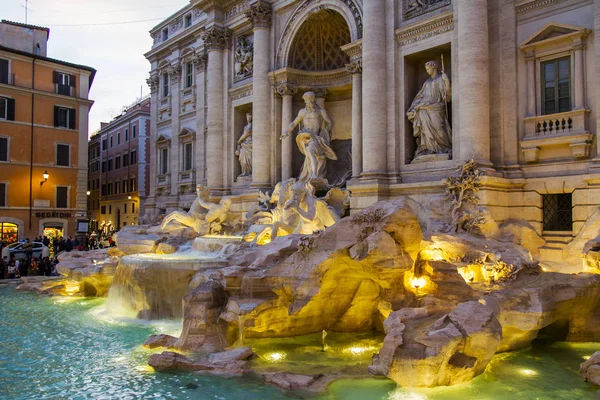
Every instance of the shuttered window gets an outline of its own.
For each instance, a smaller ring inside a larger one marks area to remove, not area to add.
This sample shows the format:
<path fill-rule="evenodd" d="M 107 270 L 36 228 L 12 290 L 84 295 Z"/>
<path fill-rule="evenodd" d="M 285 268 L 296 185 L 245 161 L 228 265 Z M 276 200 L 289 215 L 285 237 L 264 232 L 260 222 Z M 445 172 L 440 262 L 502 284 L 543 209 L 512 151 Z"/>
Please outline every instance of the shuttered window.
<path fill-rule="evenodd" d="M 137 163 L 137 153 L 135 150 L 131 152 L 130 157 L 130 164 L 133 165 Z"/>
<path fill-rule="evenodd" d="M 8 84 L 9 82 L 9 61 L 5 59 L 0 59 L 0 83 L 4 84 Z"/>
<path fill-rule="evenodd" d="M 63 107 L 55 106 L 54 111 L 54 119 L 56 127 L 62 127 L 70 129 L 76 129 L 76 111 L 77 110 Z"/>
<path fill-rule="evenodd" d="M 0 161 L 8 162 L 8 139 L 6 138 L 0 138 Z"/>
<path fill-rule="evenodd" d="M 3 119 L 13 121 L 15 120 L 15 100 L 10 98 L 8 98 L 0 97 L 0 119 Z"/>
<path fill-rule="evenodd" d="M 67 96 L 71 96 L 75 91 L 70 89 L 76 87 L 76 76 L 56 71 L 54 71 L 53 76 L 53 82 L 56 86 L 56 93 Z"/>
<path fill-rule="evenodd" d="M 68 145 L 61 144 L 57 144 L 56 149 L 56 165 L 59 166 L 70 166 L 70 146 Z"/>
<path fill-rule="evenodd" d="M 57 186 L 56 189 L 56 207 L 59 208 L 68 208 L 68 187 L 62 186 Z"/>
<path fill-rule="evenodd" d="M 0 183 L 0 207 L 6 207 L 7 205 L 7 184 L 5 183 Z"/>
<path fill-rule="evenodd" d="M 571 111 L 571 89 L 570 58 L 566 57 L 555 60 L 549 61 L 542 63 L 543 114 L 546 115 Z"/>

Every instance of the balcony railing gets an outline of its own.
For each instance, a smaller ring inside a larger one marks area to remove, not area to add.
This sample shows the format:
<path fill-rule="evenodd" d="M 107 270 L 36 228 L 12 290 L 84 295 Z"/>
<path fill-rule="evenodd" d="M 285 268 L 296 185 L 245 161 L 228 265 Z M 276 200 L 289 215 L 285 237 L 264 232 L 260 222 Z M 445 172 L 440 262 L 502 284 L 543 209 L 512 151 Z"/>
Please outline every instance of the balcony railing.
<path fill-rule="evenodd" d="M 554 148 L 551 158 L 561 157 L 560 154 L 567 155 L 576 158 L 581 158 L 588 157 L 592 138 L 588 126 L 588 115 L 590 111 L 586 109 L 579 109 L 566 112 L 532 117 L 524 118 L 524 122 L 525 134 L 523 140 L 520 142 L 526 161 L 530 163 L 539 161 L 540 157 L 540 151 L 545 148 Z"/>

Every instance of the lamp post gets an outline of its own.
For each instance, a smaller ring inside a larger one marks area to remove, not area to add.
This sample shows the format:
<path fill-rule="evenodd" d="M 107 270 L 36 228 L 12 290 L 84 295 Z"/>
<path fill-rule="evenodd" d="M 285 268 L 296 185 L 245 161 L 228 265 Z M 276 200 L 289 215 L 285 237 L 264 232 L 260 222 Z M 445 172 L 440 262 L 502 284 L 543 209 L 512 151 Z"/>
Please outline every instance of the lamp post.
<path fill-rule="evenodd" d="M 46 182 L 47 182 L 49 178 L 49 174 L 46 169 L 43 174 L 43 178 L 44 180 L 40 182 L 40 186 L 41 186 Z"/>

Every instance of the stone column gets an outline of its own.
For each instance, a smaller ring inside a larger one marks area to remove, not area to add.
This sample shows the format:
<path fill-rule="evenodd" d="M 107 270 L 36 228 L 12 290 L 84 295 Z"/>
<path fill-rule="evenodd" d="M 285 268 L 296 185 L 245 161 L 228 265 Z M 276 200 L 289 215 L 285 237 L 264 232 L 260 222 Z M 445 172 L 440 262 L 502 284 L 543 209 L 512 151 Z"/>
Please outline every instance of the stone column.
<path fill-rule="evenodd" d="M 205 184 L 206 179 L 205 138 L 204 132 L 206 123 L 205 114 L 205 74 L 207 59 L 207 52 L 201 52 L 193 58 L 194 67 L 196 75 L 195 83 L 196 87 L 195 99 L 196 117 L 196 131 L 195 154 L 195 158 L 196 184 Z"/>
<path fill-rule="evenodd" d="M 207 70 L 207 95 L 210 100 L 208 104 L 207 119 L 207 136 L 206 140 L 207 168 L 207 185 L 209 189 L 218 190 L 223 187 L 223 154 L 224 105 L 223 76 L 223 52 L 229 41 L 230 33 L 225 29 L 214 26 L 207 29 L 203 38 L 205 47 L 208 53 Z"/>
<path fill-rule="evenodd" d="M 170 85 L 171 106 L 171 136 L 170 159 L 170 192 L 171 196 L 177 196 L 179 193 L 178 189 L 181 154 L 179 143 L 180 124 L 179 122 L 181 86 L 182 65 L 176 60 L 176 64 L 172 65 L 168 70 L 171 86 Z"/>
<path fill-rule="evenodd" d="M 474 156 L 483 165 L 490 165 L 490 110 L 489 87 L 489 57 L 487 0 L 456 0 L 455 5 L 458 23 L 457 33 L 458 59 L 460 75 L 458 87 L 459 99 L 459 137 L 461 149 L 460 160 L 465 161 Z"/>
<path fill-rule="evenodd" d="M 363 115 L 363 176 L 368 177 L 380 177 L 386 173 L 387 135 L 387 109 L 385 100 L 387 91 L 386 34 L 386 21 L 385 16 L 386 0 L 370 0 L 363 3 L 363 83 L 363 105 L 362 109 Z"/>
<path fill-rule="evenodd" d="M 294 118 L 293 113 L 293 96 L 298 92 L 298 88 L 285 84 L 276 87 L 276 93 L 282 97 L 282 126 L 281 135 L 285 132 L 290 124 L 292 123 Z M 281 151 L 281 160 L 282 180 L 286 180 L 292 177 L 293 171 L 293 135 L 290 135 L 281 141 L 282 150 Z"/>
<path fill-rule="evenodd" d="M 252 187 L 259 188 L 269 188 L 271 184 L 271 144 L 271 126 L 270 122 L 271 110 L 272 88 L 268 75 L 270 67 L 270 47 L 271 5 L 260 0 L 251 6 L 246 15 L 253 27 L 254 37 L 253 60 L 253 149 L 252 172 Z"/>
<path fill-rule="evenodd" d="M 536 92 L 535 69 L 535 58 L 533 52 L 526 54 L 527 90 L 527 105 L 526 116 L 531 117 L 536 115 Z"/>
<path fill-rule="evenodd" d="M 355 178 L 359 177 L 362 171 L 362 148 L 363 132 L 362 109 L 362 60 L 357 60 L 346 65 L 347 70 L 352 74 L 352 176 Z"/>
<path fill-rule="evenodd" d="M 146 156 L 150 166 L 149 189 L 147 203 L 151 203 L 153 204 L 146 209 L 153 208 L 156 192 L 157 159 L 156 148 L 156 141 L 158 114 L 159 98 L 158 94 L 159 82 L 159 77 L 157 73 L 153 73 L 146 81 L 150 88 L 151 92 L 150 117 L 150 132 L 148 135 L 150 144 L 148 148 Z"/>
<path fill-rule="evenodd" d="M 583 58 L 584 45 L 580 39 L 578 39 L 578 43 L 575 43 L 574 50 L 574 74 L 575 82 L 574 80 L 575 97 L 574 101 L 573 109 L 584 109 L 585 107 L 584 93 L 585 89 L 584 84 L 584 56 Z"/>

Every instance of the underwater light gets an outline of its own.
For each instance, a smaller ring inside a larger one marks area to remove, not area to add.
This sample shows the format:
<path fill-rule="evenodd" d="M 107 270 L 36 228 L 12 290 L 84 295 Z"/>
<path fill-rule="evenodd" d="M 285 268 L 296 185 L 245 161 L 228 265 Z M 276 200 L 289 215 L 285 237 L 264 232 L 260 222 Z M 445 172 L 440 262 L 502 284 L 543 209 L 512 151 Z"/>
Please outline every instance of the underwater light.
<path fill-rule="evenodd" d="M 522 372 L 521 373 L 528 376 L 532 376 L 537 375 L 537 372 L 533 370 L 528 369 L 524 369 L 520 371 Z"/>
<path fill-rule="evenodd" d="M 140 366 L 136 366 L 134 369 L 139 372 L 145 372 L 150 373 L 154 372 L 154 368 L 148 365 L 142 365 Z"/>
<path fill-rule="evenodd" d="M 270 362 L 279 362 L 286 359 L 287 358 L 287 354 L 282 352 L 272 352 L 274 353 L 269 353 L 265 355 L 264 356 L 265 359 Z"/>
<path fill-rule="evenodd" d="M 587 361 L 588 360 L 591 358 L 591 355 L 586 355 L 582 357 L 583 359 Z"/>
<path fill-rule="evenodd" d="M 411 281 L 411 285 L 417 290 L 425 286 L 427 283 L 426 279 L 423 277 L 414 277 Z"/>

